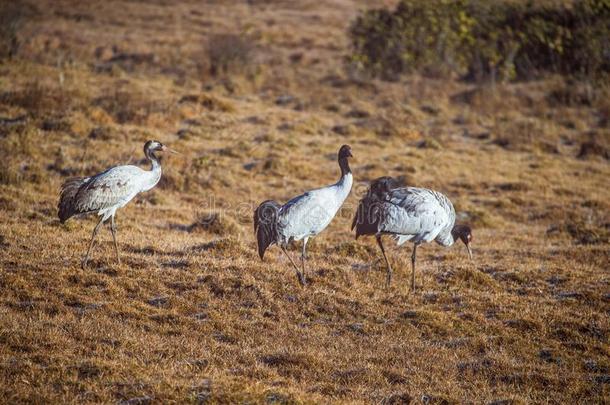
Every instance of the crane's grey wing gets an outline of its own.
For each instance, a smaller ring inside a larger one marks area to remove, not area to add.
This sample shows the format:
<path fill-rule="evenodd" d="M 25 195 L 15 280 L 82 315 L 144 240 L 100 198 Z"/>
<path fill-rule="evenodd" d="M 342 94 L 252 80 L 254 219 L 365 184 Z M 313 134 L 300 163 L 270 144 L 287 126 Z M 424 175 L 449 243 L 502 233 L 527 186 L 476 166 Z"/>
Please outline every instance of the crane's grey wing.
<path fill-rule="evenodd" d="M 89 181 L 90 177 L 77 177 L 75 178 L 71 178 L 65 181 L 61 186 L 60 197 L 58 205 L 58 217 L 62 223 L 74 215 L 79 213 L 73 202 L 76 195 L 81 187 Z"/>
<path fill-rule="evenodd" d="M 304 233 L 308 227 L 306 219 L 309 209 L 312 204 L 313 199 L 311 193 L 305 193 L 301 195 L 293 198 L 281 207 L 278 222 L 280 233 L 288 237 L 289 237 Z"/>
<path fill-rule="evenodd" d="M 142 170 L 134 166 L 119 166 L 107 170 L 91 178 L 79 188 L 77 192 L 72 199 L 75 210 L 80 213 L 96 211 L 127 203 L 131 199 L 140 191 L 139 177 L 142 173 Z"/>
<path fill-rule="evenodd" d="M 409 187 L 392 190 L 385 195 L 383 206 L 382 219 L 379 224 L 380 231 L 400 235 L 417 235 L 419 239 L 428 241 L 434 239 L 439 232 L 446 226 L 450 219 L 448 213 L 454 209 L 448 199 L 441 194 L 427 189 Z"/>
<path fill-rule="evenodd" d="M 318 190 L 313 190 L 292 199 L 285 204 L 280 210 L 279 229 L 280 233 L 286 239 L 293 238 L 297 240 L 309 235 L 314 235 L 322 231 L 332 219 L 334 213 L 330 213 L 324 205 L 323 193 L 317 193 Z"/>

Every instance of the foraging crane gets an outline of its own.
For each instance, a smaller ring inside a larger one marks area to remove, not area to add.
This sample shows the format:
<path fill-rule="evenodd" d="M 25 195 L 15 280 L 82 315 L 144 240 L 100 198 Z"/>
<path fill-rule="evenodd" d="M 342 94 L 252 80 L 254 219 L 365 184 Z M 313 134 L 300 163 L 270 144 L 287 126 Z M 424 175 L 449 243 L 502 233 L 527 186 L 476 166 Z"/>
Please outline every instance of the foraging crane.
<path fill-rule="evenodd" d="M 254 228 L 257 238 L 259 256 L 263 260 L 266 249 L 273 244 L 278 244 L 295 268 L 298 279 L 302 286 L 306 284 L 305 273 L 306 246 L 309 239 L 323 231 L 330 223 L 349 194 L 353 183 L 353 179 L 348 160 L 352 155 L 350 146 L 342 145 L 338 153 L 338 161 L 341 172 L 341 176 L 338 182 L 332 185 L 309 191 L 290 200 L 283 206 L 272 200 L 263 201 L 254 212 Z M 287 244 L 293 240 L 297 241 L 303 239 L 301 259 L 302 265 L 302 273 L 286 250 Z"/>
<path fill-rule="evenodd" d="M 62 224 L 73 215 L 95 213 L 101 217 L 94 229 L 86 255 L 82 263 L 82 268 L 86 267 L 98 231 L 103 222 L 111 220 L 111 231 L 118 263 L 120 264 L 120 259 L 116 236 L 116 228 L 114 218 L 116 211 L 124 206 L 141 192 L 150 190 L 159 182 L 162 172 L 161 166 L 155 152 L 162 151 L 176 152 L 157 141 L 152 140 L 145 143 L 144 148 L 144 154 L 153 167 L 149 172 L 133 165 L 116 166 L 90 177 L 71 178 L 62 184 L 57 213 Z"/>
<path fill-rule="evenodd" d="M 450 200 L 444 195 L 439 192 L 423 188 L 408 187 L 400 188 L 395 188 L 395 181 L 389 177 L 381 177 L 371 183 L 368 193 L 360 200 L 358 208 L 352 224 L 352 229 L 356 228 L 356 239 L 361 235 L 374 235 L 381 250 L 387 266 L 387 286 L 391 283 L 392 270 L 382 243 L 382 235 L 387 234 L 394 236 L 399 246 L 408 241 L 412 241 L 414 245 L 411 260 L 412 267 L 411 288 L 415 290 L 415 267 L 417 246 L 423 243 L 434 241 L 445 247 L 451 246 L 459 238 L 465 245 L 472 260 L 472 252 L 470 246 L 472 239 L 471 228 L 467 225 L 455 224 L 455 210 Z"/>

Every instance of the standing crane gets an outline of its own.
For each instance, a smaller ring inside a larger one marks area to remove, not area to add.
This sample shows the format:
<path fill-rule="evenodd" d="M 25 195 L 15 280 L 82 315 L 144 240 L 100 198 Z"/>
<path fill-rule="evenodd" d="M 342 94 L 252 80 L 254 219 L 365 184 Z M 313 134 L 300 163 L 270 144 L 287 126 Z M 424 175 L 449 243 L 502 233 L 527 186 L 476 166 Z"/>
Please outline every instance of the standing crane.
<path fill-rule="evenodd" d="M 349 194 L 353 183 L 353 178 L 347 158 L 353 157 L 350 146 L 342 145 L 338 153 L 338 162 L 341 172 L 341 176 L 338 182 L 332 185 L 312 190 L 293 198 L 283 205 L 271 200 L 263 201 L 254 212 L 254 228 L 257 238 L 259 256 L 263 260 L 266 249 L 273 244 L 278 244 L 295 268 L 297 277 L 302 286 L 306 284 L 305 274 L 306 246 L 309 239 L 323 231 L 330 223 Z M 292 241 L 297 241 L 303 239 L 301 258 L 302 268 L 302 273 L 286 250 L 288 243 Z"/>
<path fill-rule="evenodd" d="M 152 189 L 160 180 L 162 173 L 161 166 L 155 152 L 167 151 L 177 153 L 159 142 L 152 140 L 145 143 L 144 148 L 144 154 L 153 167 L 149 172 L 133 165 L 116 166 L 90 177 L 81 177 L 69 179 L 62 184 L 57 213 L 62 224 L 74 215 L 96 213 L 101 217 L 94 229 L 86 255 L 82 263 L 82 268 L 86 267 L 95 239 L 101 225 L 110 218 L 111 222 L 111 231 L 118 263 L 121 264 L 116 236 L 116 229 L 114 217 L 117 210 L 123 207 L 139 193 Z"/>
<path fill-rule="evenodd" d="M 470 246 L 472 239 L 471 228 L 467 225 L 455 224 L 455 210 L 450 200 L 440 192 L 423 188 L 407 187 L 395 188 L 396 181 L 389 177 L 382 177 L 372 182 L 367 194 L 361 199 L 355 216 L 352 223 L 352 229 L 356 229 L 356 239 L 361 235 L 374 235 L 384 257 L 387 267 L 387 286 L 391 285 L 392 269 L 385 252 L 382 240 L 382 235 L 393 235 L 399 246 L 410 240 L 414 243 L 411 259 L 412 268 L 411 289 L 415 290 L 415 275 L 416 249 L 420 244 L 434 241 L 443 246 L 450 247 L 458 238 L 464 243 L 472 260 L 472 252 Z"/>

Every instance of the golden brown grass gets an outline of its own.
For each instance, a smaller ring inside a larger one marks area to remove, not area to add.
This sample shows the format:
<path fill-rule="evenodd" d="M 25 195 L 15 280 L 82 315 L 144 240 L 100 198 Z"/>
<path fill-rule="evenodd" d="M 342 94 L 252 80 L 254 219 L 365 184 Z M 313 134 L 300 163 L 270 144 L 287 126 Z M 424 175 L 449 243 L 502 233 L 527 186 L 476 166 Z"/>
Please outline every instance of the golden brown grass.
<path fill-rule="evenodd" d="M 357 81 L 342 70 L 347 23 L 366 2 L 344 0 L 340 2 L 255 1 L 250 3 L 98 2 L 31 2 L 17 59 L 2 62 L 0 106 L 0 397 L 3 402 L 215 402 L 484 403 L 498 401 L 505 403 L 601 403 L 608 400 L 610 375 L 608 265 L 610 261 L 608 133 L 603 96 L 586 104 L 557 90 L 566 88 L 561 79 L 488 88 L 412 76 L 397 83 Z M 469 262 L 462 246 L 445 249 L 431 244 L 420 249 L 417 293 L 408 291 L 409 248 L 389 248 L 395 268 L 394 285 L 384 289 L 384 266 L 373 240 L 354 241 L 349 228 L 355 205 L 370 179 L 390 173 L 410 184 L 440 189 L 452 198 L 461 218 L 474 225 L 475 262 Z M 257 257 L 251 222 L 252 208 L 267 197 L 283 201 L 309 188 L 331 183 L 339 176 L 334 155 L 343 142 L 353 146 L 355 187 L 343 210 L 324 233 L 310 243 L 310 286 L 300 289 L 286 259 L 274 247 L 262 263 Z M 93 218 L 59 223 L 55 210 L 60 183 L 69 176 L 91 174 L 117 163 L 141 163 L 143 141 L 156 137 L 185 155 L 163 157 L 164 177 L 157 189 L 142 195 L 117 214 L 123 263 L 116 265 L 109 231 L 102 232 L 89 269 L 78 267 L 95 222 Z M 201 77 L 208 37 L 227 34 L 247 35 L 256 45 L 248 74 Z M 582 143 L 595 141 L 591 151 L 581 155 Z"/>

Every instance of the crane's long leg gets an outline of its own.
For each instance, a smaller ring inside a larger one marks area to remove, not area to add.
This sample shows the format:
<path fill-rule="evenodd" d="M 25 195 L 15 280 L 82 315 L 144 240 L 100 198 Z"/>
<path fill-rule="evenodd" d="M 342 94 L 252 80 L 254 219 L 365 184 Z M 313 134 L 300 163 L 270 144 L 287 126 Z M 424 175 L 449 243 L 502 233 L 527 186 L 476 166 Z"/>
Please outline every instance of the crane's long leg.
<path fill-rule="evenodd" d="M 416 249 L 418 245 L 419 244 L 415 243 L 414 244 L 413 250 L 411 258 L 412 268 L 411 287 L 412 291 L 416 290 L 415 289 L 415 273 L 416 253 Z"/>
<path fill-rule="evenodd" d="M 309 237 L 308 239 L 307 237 L 303 239 L 302 253 L 301 255 L 302 267 L 302 271 L 303 279 L 305 279 L 305 271 L 306 265 L 305 267 L 306 257 L 306 247 Z"/>
<path fill-rule="evenodd" d="M 382 243 L 382 240 L 381 235 L 376 235 L 376 239 L 385 260 L 387 267 L 386 286 L 389 287 L 391 282 L 392 274 L 392 269 L 388 259 L 386 255 L 384 247 Z"/>
<path fill-rule="evenodd" d="M 300 284 L 304 286 L 305 284 L 305 280 L 303 276 L 300 272 L 297 266 L 290 255 L 288 253 L 283 246 L 280 246 L 282 250 L 289 259 L 293 266 L 294 266 L 296 273 L 298 279 Z"/>
<path fill-rule="evenodd" d="M 87 265 L 89 258 L 94 242 L 96 236 L 102 223 L 103 223 L 103 216 L 95 227 L 93 231 L 90 243 L 85 257 L 82 263 L 82 268 L 84 269 Z"/>
<path fill-rule="evenodd" d="M 116 227 L 114 218 L 114 214 L 111 218 L 111 231 L 113 239 L 116 255 L 119 266 L 121 263 L 116 236 Z"/>

